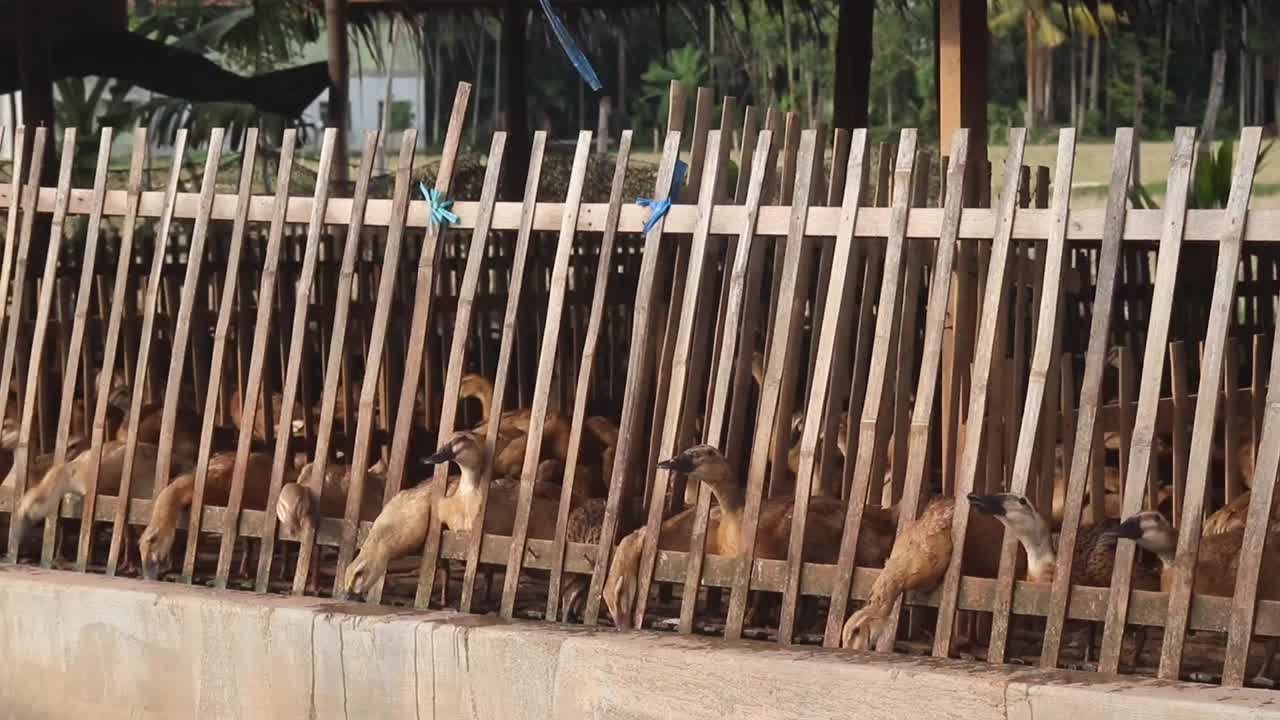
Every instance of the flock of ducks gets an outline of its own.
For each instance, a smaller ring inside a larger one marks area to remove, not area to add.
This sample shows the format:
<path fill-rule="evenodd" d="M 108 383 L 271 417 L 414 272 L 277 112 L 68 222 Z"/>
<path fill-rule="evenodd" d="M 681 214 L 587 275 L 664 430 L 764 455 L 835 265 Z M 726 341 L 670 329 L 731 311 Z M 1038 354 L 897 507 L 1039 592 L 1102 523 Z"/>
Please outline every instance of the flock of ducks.
<path fill-rule="evenodd" d="M 504 412 L 492 422 L 494 386 L 486 377 L 470 373 L 461 379 L 459 397 L 479 403 L 479 423 L 451 434 L 424 458 L 426 464 L 457 466 L 457 475 L 406 480 L 404 489 L 387 498 L 385 469 L 380 461 L 366 472 L 359 515 L 372 526 L 340 583 L 350 594 L 364 594 L 386 575 L 394 560 L 420 554 L 434 518 L 450 531 L 513 534 L 532 413 L 528 408 Z M 856 566 L 881 569 L 866 601 L 843 625 L 842 645 L 854 649 L 869 649 L 887 629 L 896 600 L 908 591 L 927 591 L 942 581 L 952 557 L 952 524 L 959 506 L 954 498 L 938 496 L 929 501 L 917 517 L 899 528 L 898 507 L 867 503 L 856 550 Z M 1134 588 L 1167 591 L 1178 534 L 1167 517 L 1170 488 L 1162 488 L 1154 510 L 1119 519 L 1120 473 L 1107 464 L 1104 521 L 1082 527 L 1076 538 L 1071 580 L 1074 585 L 1108 587 L 1118 539 L 1133 539 L 1145 554 L 1134 575 Z M 969 494 L 969 506 L 976 511 L 967 527 L 963 573 L 993 579 L 998 573 L 999 549 L 1006 531 L 1019 540 L 1018 578 L 1035 583 L 1051 583 L 1058 569 L 1055 527 L 1061 520 L 1060 501 L 1045 516 L 1022 494 Z M 150 521 L 136 542 L 143 576 L 158 579 L 172 563 L 181 520 L 193 502 L 199 418 L 180 410 L 175 424 L 170 481 L 154 499 Z M 706 444 L 690 447 L 657 465 L 709 490 L 714 500 L 707 527 L 705 552 L 735 558 L 744 548 L 745 483 L 718 448 Z M 605 498 L 612 483 L 619 429 L 610 418 L 586 418 L 566 529 L 567 542 L 598 545 L 605 518 Z M 339 462 L 327 464 L 324 472 L 301 462 L 287 465 L 274 511 L 284 532 L 298 538 L 324 518 L 344 517 L 352 468 Z M 11 519 L 20 536 L 55 511 L 64 495 L 84 495 L 90 487 L 92 456 L 82 438 L 71 438 L 64 462 L 54 463 L 52 454 L 31 458 L 28 478 L 36 479 L 17 502 Z M 1232 596 L 1250 497 L 1245 492 L 1205 520 L 1194 584 L 1197 594 Z M 527 538 L 549 540 L 555 537 L 565 466 L 569 462 L 570 420 L 555 410 L 547 410 L 532 496 Z M 627 631 L 643 624 L 637 615 L 640 559 L 647 535 L 636 503 L 624 503 L 621 537 L 612 554 L 602 598 L 616 627 Z M 836 563 L 848 508 L 844 500 L 819 494 L 809 499 L 803 544 L 804 562 Z M 97 492 L 107 496 L 119 494 L 129 436 L 127 389 L 116 388 L 109 402 L 108 439 L 102 446 Z M 788 495 L 762 500 L 754 540 L 756 558 L 787 560 L 795 500 Z M 143 406 L 137 425 L 130 496 L 152 497 L 160 436 L 160 407 Z M 259 434 L 248 457 L 241 506 L 267 511 L 273 460 Z M 225 507 L 230 499 L 236 454 L 215 451 L 207 463 L 204 504 Z M 665 519 L 659 527 L 658 549 L 688 552 L 696 508 L 691 506 Z M 565 620 L 581 612 L 587 598 L 588 576 L 565 573 L 560 612 Z M 1261 574 L 1259 597 L 1280 600 L 1280 574 Z M 802 417 L 793 421 L 789 465 L 797 464 Z M 1252 445 L 1238 451 L 1240 468 L 1252 479 Z M 840 418 L 837 446 L 843 459 L 848 425 L 847 414 Z M 776 598 L 756 594 L 753 611 L 768 612 Z M 446 601 L 449 566 L 442 563 L 441 600 Z M 1272 522 L 1269 540 L 1280 533 L 1280 522 Z M 1169 453 L 1168 443 L 1156 443 L 1156 454 Z M 492 424 L 496 429 L 494 446 L 486 440 Z M 481 493 L 486 477 L 491 479 L 486 500 Z M 10 472 L 4 483 L 12 489 L 14 474 Z M 1107 446 L 1118 445 L 1114 436 L 1105 437 Z M 6 431 L 0 445 L 14 440 Z"/>

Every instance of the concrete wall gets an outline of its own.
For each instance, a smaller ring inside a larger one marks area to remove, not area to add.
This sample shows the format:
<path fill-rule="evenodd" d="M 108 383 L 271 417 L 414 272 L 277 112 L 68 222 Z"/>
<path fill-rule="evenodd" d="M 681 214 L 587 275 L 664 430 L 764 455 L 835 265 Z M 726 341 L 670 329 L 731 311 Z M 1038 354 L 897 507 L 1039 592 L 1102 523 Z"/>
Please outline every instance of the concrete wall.
<path fill-rule="evenodd" d="M 1093 675 L 814 650 L 785 651 L 763 643 L 730 643 L 708 639 L 567 628 L 440 612 L 411 612 L 303 598 L 279 598 L 3 566 L 0 575 L 0 718 L 493 718 L 606 718 L 613 720 L 672 718 L 940 718 L 1034 720 L 1101 718 L 1280 718 L 1273 692 L 1102 678 Z"/>

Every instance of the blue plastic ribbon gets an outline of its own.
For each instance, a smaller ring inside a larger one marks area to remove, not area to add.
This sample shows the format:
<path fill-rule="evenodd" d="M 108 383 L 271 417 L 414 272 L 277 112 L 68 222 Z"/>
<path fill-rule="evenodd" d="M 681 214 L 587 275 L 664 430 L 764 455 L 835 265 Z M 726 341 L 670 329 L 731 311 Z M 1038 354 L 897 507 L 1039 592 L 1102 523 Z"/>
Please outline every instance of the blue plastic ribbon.
<path fill-rule="evenodd" d="M 457 224 L 460 220 L 459 216 L 450 210 L 454 201 L 445 199 L 443 195 L 438 189 L 428 187 L 421 181 L 419 185 L 421 193 L 430 206 L 430 223 L 437 225 Z"/>
<path fill-rule="evenodd" d="M 648 234 L 654 225 L 664 216 L 671 206 L 674 199 L 678 194 L 688 166 L 683 161 L 677 160 L 673 173 L 671 190 L 667 197 L 660 201 L 649 198 L 640 198 L 636 201 L 638 205 L 652 209 L 650 216 L 643 227 L 643 233 Z"/>
<path fill-rule="evenodd" d="M 585 55 L 579 48 L 563 23 L 554 10 L 549 0 L 540 0 L 541 6 L 556 37 L 562 48 L 585 82 L 595 91 L 601 90 L 602 85 L 594 69 Z"/>

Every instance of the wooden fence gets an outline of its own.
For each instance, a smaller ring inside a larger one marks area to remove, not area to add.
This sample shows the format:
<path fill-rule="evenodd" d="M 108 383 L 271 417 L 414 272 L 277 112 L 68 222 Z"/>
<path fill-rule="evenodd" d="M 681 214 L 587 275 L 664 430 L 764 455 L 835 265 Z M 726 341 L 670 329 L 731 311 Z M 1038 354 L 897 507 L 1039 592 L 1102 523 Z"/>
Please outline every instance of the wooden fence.
<path fill-rule="evenodd" d="M 377 524 L 365 509 L 445 486 L 448 463 L 423 464 L 461 428 L 476 426 L 488 454 L 475 494 L 482 532 L 448 530 L 429 502 L 394 525 L 408 542 L 364 594 L 369 602 L 427 602 L 453 582 L 461 610 L 555 619 L 570 577 L 588 585 L 581 621 L 597 625 L 618 540 L 638 527 L 633 615 L 644 626 L 837 647 L 850 609 L 870 599 L 890 542 L 868 567 L 854 563 L 889 513 L 900 532 L 934 494 L 956 497 L 953 538 L 966 537 L 971 492 L 1023 494 L 1059 532 L 1053 582 L 1017 579 L 1015 536 L 978 551 L 1000 561 L 984 574 L 958 541 L 938 586 L 908 593 L 901 625 L 896 606 L 879 648 L 1063 665 L 1067 620 L 1103 626 L 1098 669 L 1119 671 L 1126 627 L 1161 632 L 1160 653 L 1124 662 L 1166 677 L 1218 677 L 1242 685 L 1253 637 L 1280 638 L 1280 600 L 1260 573 L 1280 452 L 1280 400 L 1266 361 L 1279 290 L 1280 211 L 1247 210 L 1262 136 L 1256 128 L 1243 132 L 1229 200 L 1222 209 L 1188 209 L 1196 133 L 1177 131 L 1164 209 L 1127 208 L 1133 132 L 1117 131 L 1109 190 L 1103 208 L 1070 207 L 1076 133 L 1060 132 L 1055 172 L 1023 166 L 1026 132 L 1013 129 L 1003 170 L 966 167 L 968 132 L 958 131 L 942 160 L 922 148 L 916 130 L 874 146 L 865 130 L 802 129 L 797 116 L 722 103 L 718 130 L 711 91 L 698 91 L 689 142 L 684 141 L 685 90 L 676 86 L 653 195 L 668 198 L 682 155 L 689 170 L 674 204 L 641 234 L 653 211 L 624 195 L 633 137 L 622 134 L 606 203 L 583 202 L 593 135 L 579 134 L 566 187 L 542 182 L 547 135 L 535 135 L 523 201 L 498 200 L 506 134 L 494 133 L 479 197 L 455 199 L 456 223 L 436 224 L 413 179 L 415 134 L 404 133 L 390 199 L 369 193 L 377 136 L 366 138 L 352 198 L 329 196 L 335 134 L 324 134 L 314 197 L 289 195 L 296 136 L 284 134 L 274 196 L 253 195 L 256 131 L 247 136 L 237 193 L 216 192 L 224 134 L 213 131 L 199 193 L 178 192 L 186 136 L 180 133 L 166 189 L 143 191 L 146 132 L 134 132 L 127 188 L 107 187 L 112 131 L 104 131 L 92 188 L 72 188 L 75 130 L 65 134 L 57 187 L 40 187 L 45 129 L 17 128 L 11 186 L 0 189 L 7 224 L 0 284 L 7 298 L 0 386 L 13 465 L 0 506 L 9 523 L 8 556 L 121 575 L 133 564 L 132 535 L 157 521 L 164 487 L 180 481 L 192 512 L 172 553 L 181 582 L 347 597 L 350 570 Z M 1111 588 L 1070 584 L 1081 527 L 1147 510 L 1160 508 L 1179 530 L 1164 593 L 1135 586 L 1135 542 L 1118 539 Z M 1245 518 L 1227 591 L 1192 592 L 1204 516 L 1226 505 Z M 340 509 L 296 528 L 279 523 L 276 510 L 299 456 L 312 461 L 313 479 L 340 465 Z M 499 489 L 515 508 L 507 531 L 492 533 L 491 464 L 508 405 L 527 409 L 517 484 Z M 712 494 L 660 462 L 697 443 L 718 447 L 735 478 L 712 511 Z M 31 495 L 76 451 L 85 480 L 27 541 Z M 470 91 L 460 85 L 434 187 L 449 197 Z M 491 378 L 493 413 L 458 413 L 466 372 Z M 122 411 L 120 487 L 97 487 L 111 458 L 113 404 Z M 585 449 L 592 415 L 616 421 L 616 440 Z M 570 528 L 582 495 L 596 495 L 589 539 Z M 504 578 L 497 606 L 474 595 L 479 572 Z M 750 594 L 782 597 L 776 616 L 748 617 Z M 736 553 L 703 552 L 728 524 L 740 528 Z M 564 461 L 558 488 L 535 482 L 548 455 Z M 828 543 L 805 540 L 821 517 L 839 520 Z M 148 421 L 157 424 L 157 448 L 136 457 Z M 187 433 L 196 447 L 191 469 L 177 466 Z M 440 561 L 466 569 L 439 588 Z M 565 446 L 548 449 L 549 426 L 559 423 Z M 158 537 L 149 527 L 138 542 L 151 553 Z M 688 505 L 678 531 L 656 537 Z"/>

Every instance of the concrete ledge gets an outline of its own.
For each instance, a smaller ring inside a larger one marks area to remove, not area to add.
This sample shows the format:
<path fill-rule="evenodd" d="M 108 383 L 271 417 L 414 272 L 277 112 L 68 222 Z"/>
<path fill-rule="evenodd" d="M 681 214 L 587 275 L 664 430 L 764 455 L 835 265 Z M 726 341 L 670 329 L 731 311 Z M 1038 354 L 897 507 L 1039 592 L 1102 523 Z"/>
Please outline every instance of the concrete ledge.
<path fill-rule="evenodd" d="M 966 720 L 1070 718 L 1280 718 L 1280 693 L 1135 679 L 818 650 L 784 650 L 765 644 L 517 623 L 444 612 L 414 612 L 305 598 L 283 598 L 3 566 L 0 576 L 0 718 L 489 718 L 503 720 L 542 718 L 636 720 L 663 718 L 954 718 Z"/>

